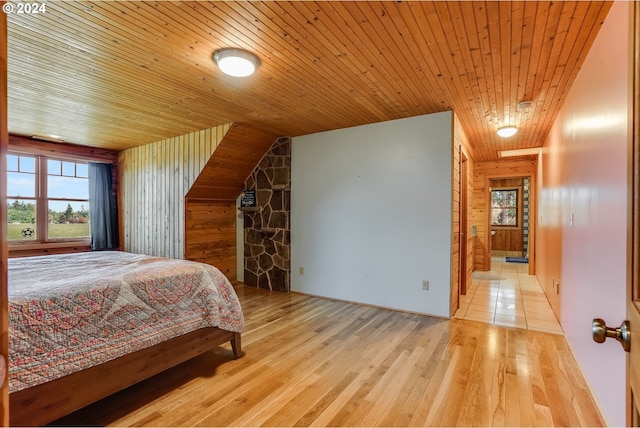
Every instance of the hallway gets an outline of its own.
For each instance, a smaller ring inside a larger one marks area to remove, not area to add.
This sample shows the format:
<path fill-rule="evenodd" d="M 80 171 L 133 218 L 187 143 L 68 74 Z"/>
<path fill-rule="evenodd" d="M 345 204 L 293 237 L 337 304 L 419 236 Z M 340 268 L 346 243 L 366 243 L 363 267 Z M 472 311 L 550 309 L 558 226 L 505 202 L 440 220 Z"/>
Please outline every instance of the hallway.
<path fill-rule="evenodd" d="M 528 264 L 505 262 L 504 257 L 492 257 L 492 270 L 487 272 L 477 271 L 473 273 L 472 284 L 466 295 L 460 297 L 460 307 L 453 318 L 478 321 L 508 327 L 515 327 L 550 333 L 564 334 L 536 277 L 528 274 Z"/>

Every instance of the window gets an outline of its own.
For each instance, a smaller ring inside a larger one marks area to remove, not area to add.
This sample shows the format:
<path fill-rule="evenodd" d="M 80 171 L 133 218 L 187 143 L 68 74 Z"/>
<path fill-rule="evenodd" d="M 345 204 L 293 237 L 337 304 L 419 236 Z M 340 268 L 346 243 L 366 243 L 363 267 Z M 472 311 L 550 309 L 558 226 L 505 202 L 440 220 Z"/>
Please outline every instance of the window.
<path fill-rule="evenodd" d="M 58 241 L 86 241 L 90 238 L 89 219 L 89 202 L 88 163 L 43 156 L 9 153 L 7 159 L 7 199 L 8 239 L 10 243 L 27 242 L 42 243 Z"/>
<path fill-rule="evenodd" d="M 496 189 L 491 191 L 491 225 L 494 226 L 519 227 L 519 209 L 518 205 L 519 189 Z"/>
<path fill-rule="evenodd" d="M 36 190 L 37 186 L 36 171 L 36 157 L 8 155 L 7 160 L 8 169 L 7 174 L 7 194 L 8 241 L 15 241 L 26 240 L 31 241 L 36 240 Z"/>

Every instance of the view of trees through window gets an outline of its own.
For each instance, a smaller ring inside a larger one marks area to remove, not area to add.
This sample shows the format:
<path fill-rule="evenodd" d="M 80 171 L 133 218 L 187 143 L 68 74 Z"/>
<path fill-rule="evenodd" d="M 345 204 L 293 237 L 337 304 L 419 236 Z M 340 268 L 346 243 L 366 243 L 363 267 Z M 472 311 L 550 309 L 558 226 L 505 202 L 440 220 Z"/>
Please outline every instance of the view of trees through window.
<path fill-rule="evenodd" d="M 90 237 L 89 220 L 88 185 L 88 167 L 86 163 L 45 158 L 41 156 L 33 156 L 8 154 L 7 188 L 8 241 L 33 241 L 42 242 L 61 239 L 83 239 Z M 45 231 L 43 236 L 38 236 L 40 231 Z M 45 219 L 42 225 L 37 224 Z"/>
<path fill-rule="evenodd" d="M 518 189 L 497 189 L 491 191 L 491 226 L 518 226 Z"/>

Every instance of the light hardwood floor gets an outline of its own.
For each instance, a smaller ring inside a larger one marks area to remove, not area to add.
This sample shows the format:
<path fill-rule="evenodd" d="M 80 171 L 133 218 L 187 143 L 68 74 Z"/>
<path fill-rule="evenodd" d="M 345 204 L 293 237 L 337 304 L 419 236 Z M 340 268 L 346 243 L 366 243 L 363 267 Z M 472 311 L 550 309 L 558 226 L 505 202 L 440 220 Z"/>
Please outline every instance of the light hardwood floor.
<path fill-rule="evenodd" d="M 246 330 L 243 336 L 244 357 L 234 360 L 228 346 L 210 352 L 121 392 L 57 422 L 66 425 L 151 426 L 603 426 L 602 420 L 563 336 L 458 319 L 447 320 L 306 296 L 294 293 L 286 294 L 238 286 L 237 291 L 245 311 Z"/>

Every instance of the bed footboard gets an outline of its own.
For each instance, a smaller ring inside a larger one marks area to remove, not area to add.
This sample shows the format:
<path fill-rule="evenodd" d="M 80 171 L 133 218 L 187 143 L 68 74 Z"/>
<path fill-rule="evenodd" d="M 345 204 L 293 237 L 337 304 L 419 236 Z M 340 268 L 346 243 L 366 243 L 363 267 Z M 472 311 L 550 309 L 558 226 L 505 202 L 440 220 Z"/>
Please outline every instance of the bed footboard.
<path fill-rule="evenodd" d="M 114 393 L 199 355 L 227 342 L 231 342 L 233 353 L 237 359 L 241 354 L 241 334 L 215 328 L 205 328 L 193 332 L 79 372 L 73 373 L 65 377 L 10 394 L 10 405 L 9 409 L 11 426 L 42 426 Z"/>

